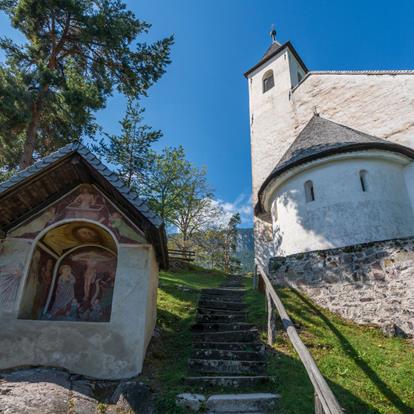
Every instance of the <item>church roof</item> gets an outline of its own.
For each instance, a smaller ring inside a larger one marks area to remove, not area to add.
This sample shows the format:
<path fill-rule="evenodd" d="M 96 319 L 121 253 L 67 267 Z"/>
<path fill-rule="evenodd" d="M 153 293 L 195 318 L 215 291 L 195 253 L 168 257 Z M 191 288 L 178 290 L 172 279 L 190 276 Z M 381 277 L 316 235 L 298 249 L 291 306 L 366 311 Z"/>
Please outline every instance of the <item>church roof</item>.
<path fill-rule="evenodd" d="M 274 41 L 265 53 L 261 60 L 249 70 L 245 72 L 244 76 L 246 77 L 261 66 L 271 59 L 279 53 L 288 48 L 294 56 L 302 67 L 306 74 L 308 70 L 305 64 L 293 46 L 290 41 L 289 41 L 281 45 L 278 41 Z"/>
<path fill-rule="evenodd" d="M 292 168 L 305 163 L 339 153 L 354 151 L 373 149 L 381 149 L 401 153 L 414 159 L 414 150 L 408 147 L 394 143 L 362 132 L 334 122 L 315 114 L 303 129 L 285 153 L 262 185 L 258 193 L 259 201 L 255 208 L 256 215 L 263 213 L 263 207 L 260 200 L 268 184 L 284 172 Z"/>
<path fill-rule="evenodd" d="M 90 151 L 84 146 L 79 143 L 72 143 L 49 155 L 11 177 L 10 179 L 0 184 L 0 235 L 6 235 L 9 230 L 55 201 L 72 189 L 82 183 L 93 183 L 117 205 L 145 234 L 148 241 L 153 244 L 163 268 L 168 266 L 168 257 L 164 222 L 148 206 L 144 200 L 136 193 L 125 186 L 116 173 L 110 170 Z"/>

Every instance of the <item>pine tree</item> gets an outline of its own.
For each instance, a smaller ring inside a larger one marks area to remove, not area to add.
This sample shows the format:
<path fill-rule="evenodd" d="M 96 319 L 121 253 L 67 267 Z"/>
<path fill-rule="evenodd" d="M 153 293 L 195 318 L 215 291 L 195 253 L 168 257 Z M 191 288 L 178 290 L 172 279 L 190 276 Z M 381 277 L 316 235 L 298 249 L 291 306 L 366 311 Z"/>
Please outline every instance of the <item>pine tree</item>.
<path fill-rule="evenodd" d="M 140 107 L 139 104 L 129 100 L 124 118 L 120 121 L 121 131 L 121 135 L 112 135 L 106 134 L 108 141 L 101 140 L 100 145 L 94 147 L 95 152 L 105 158 L 108 163 L 114 164 L 117 173 L 129 188 L 141 188 L 147 178 L 153 157 L 151 149 L 151 145 L 162 137 L 162 133 L 158 130 L 154 130 L 149 126 L 142 123 L 145 109 Z"/>
<path fill-rule="evenodd" d="M 97 127 L 93 112 L 105 107 L 107 98 L 116 90 L 127 96 L 134 97 L 145 95 L 148 88 L 162 76 L 169 61 L 169 52 L 174 38 L 169 37 L 151 44 L 137 42 L 139 35 L 149 30 L 149 24 L 136 18 L 121 0 L 0 0 L 0 10 L 8 15 L 12 24 L 25 38 L 25 44 L 18 44 L 7 38 L 0 38 L 0 47 L 6 55 L 6 62 L 0 66 L 0 147 L 2 155 L 0 169 L 26 168 L 37 156 L 42 156 L 71 141 L 94 135 Z"/>

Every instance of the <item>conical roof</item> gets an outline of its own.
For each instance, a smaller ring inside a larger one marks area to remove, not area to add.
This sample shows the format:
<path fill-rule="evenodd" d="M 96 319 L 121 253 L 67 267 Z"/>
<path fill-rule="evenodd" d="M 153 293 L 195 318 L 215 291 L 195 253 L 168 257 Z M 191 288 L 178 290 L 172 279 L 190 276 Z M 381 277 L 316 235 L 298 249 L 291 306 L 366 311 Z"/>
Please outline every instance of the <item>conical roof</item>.
<path fill-rule="evenodd" d="M 315 114 L 299 134 L 262 185 L 259 191 L 259 202 L 256 208 L 256 214 L 263 212 L 263 207 L 260 200 L 269 183 L 281 174 L 286 171 L 301 164 L 339 153 L 371 149 L 381 149 L 404 154 L 414 159 L 414 150 L 408 147 L 394 143 L 362 132 L 334 122 Z"/>
<path fill-rule="evenodd" d="M 273 41 L 271 45 L 267 50 L 263 56 L 262 59 L 265 59 L 272 55 L 279 50 L 282 46 L 283 45 L 276 40 L 274 41 Z"/>

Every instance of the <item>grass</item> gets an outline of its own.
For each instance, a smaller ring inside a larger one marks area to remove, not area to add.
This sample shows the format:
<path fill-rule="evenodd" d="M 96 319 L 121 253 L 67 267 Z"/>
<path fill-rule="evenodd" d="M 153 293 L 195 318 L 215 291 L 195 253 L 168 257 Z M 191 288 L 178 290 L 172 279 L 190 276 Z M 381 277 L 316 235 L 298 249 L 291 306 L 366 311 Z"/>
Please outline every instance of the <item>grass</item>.
<path fill-rule="evenodd" d="M 379 414 L 414 413 L 414 346 L 412 342 L 402 339 L 385 337 L 378 328 L 357 325 L 347 321 L 326 310 L 315 305 L 310 299 L 288 288 L 280 288 L 278 292 L 303 341 L 310 351 L 341 405 L 347 413 L 358 414 Z M 285 414 L 307 414 L 313 411 L 313 388 L 297 355 L 291 346 L 279 322 L 277 339 L 269 358 L 268 374 L 275 377 L 276 389 L 281 395 L 281 412 Z M 258 326 L 262 333 L 262 339 L 266 339 L 267 324 L 264 295 L 250 288 L 247 294 L 250 321 Z M 251 285 L 249 280 L 247 287 Z"/>
<path fill-rule="evenodd" d="M 278 292 L 303 341 L 310 351 L 341 405 L 348 414 L 414 414 L 414 344 L 406 340 L 384 336 L 379 329 L 353 324 L 316 305 L 306 297 L 290 289 L 282 288 Z M 187 361 L 191 352 L 191 335 L 190 328 L 194 321 L 200 289 L 217 286 L 225 280 L 226 275 L 197 268 L 190 271 L 174 272 L 161 272 L 158 298 L 157 335 L 153 338 L 147 354 L 142 380 L 154 388 L 159 413 L 180 414 L 185 413 L 175 405 L 175 396 L 182 392 L 199 391 L 184 385 L 182 380 L 187 374 Z M 313 388 L 301 363 L 283 331 L 279 321 L 277 339 L 273 348 L 269 349 L 268 372 L 275 380 L 266 391 L 278 391 L 282 396 L 278 413 L 285 414 L 308 414 L 313 412 Z M 267 326 L 264 295 L 251 288 L 251 278 L 246 278 L 247 293 L 246 297 L 249 307 L 249 320 L 260 329 L 262 341 L 266 341 Z M 220 390 L 211 390 L 215 393 Z"/>
<path fill-rule="evenodd" d="M 221 273 L 194 268 L 194 270 L 177 272 L 161 272 L 158 294 L 157 328 L 158 334 L 152 341 L 147 354 L 142 378 L 144 382 L 149 383 L 156 392 L 156 399 L 158 412 L 172 414 L 185 413 L 179 408 L 175 406 L 175 396 L 181 392 L 190 391 L 184 384 L 182 380 L 187 374 L 187 361 L 191 352 L 191 336 L 190 327 L 194 322 L 200 289 L 216 287 L 224 281 L 226 276 Z"/>

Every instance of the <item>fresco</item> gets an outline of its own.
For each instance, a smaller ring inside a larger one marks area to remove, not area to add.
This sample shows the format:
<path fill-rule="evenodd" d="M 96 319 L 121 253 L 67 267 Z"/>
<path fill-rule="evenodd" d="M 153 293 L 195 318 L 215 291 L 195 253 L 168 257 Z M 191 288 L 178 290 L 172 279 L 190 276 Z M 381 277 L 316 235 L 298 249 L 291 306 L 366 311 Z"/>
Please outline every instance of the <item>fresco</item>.
<path fill-rule="evenodd" d="M 29 223 L 25 224 L 11 232 L 9 236 L 20 238 L 33 238 L 46 227 L 63 219 L 87 219 L 99 222 L 111 229 L 120 243 L 146 243 L 145 238 L 110 204 L 106 198 L 91 185 L 83 184 L 75 190 L 31 220 Z"/>
<path fill-rule="evenodd" d="M 84 246 L 73 251 L 64 258 L 59 265 L 50 297 L 50 302 L 47 306 L 42 319 L 76 321 L 106 322 L 110 320 L 116 268 L 116 256 L 107 250 L 96 246 Z"/>
<path fill-rule="evenodd" d="M 26 257 L 30 247 L 30 242 L 21 240 L 10 240 L 0 244 L 0 309 L 4 311 L 9 312 L 13 310 L 24 271 L 24 265 Z"/>
<path fill-rule="evenodd" d="M 33 253 L 32 259 L 28 275 L 26 281 L 24 292 L 20 308 L 19 317 L 25 319 L 38 319 L 42 317 L 43 311 L 47 301 L 48 295 L 52 281 L 54 267 L 56 263 L 56 259 L 51 255 L 40 247 L 36 247 Z"/>
<path fill-rule="evenodd" d="M 85 244 L 97 244 L 105 247 L 115 252 L 117 251 L 116 245 L 111 235 L 100 227 L 88 222 L 74 221 L 56 227 L 47 232 L 40 241 L 59 256 L 60 256 L 66 251 L 74 247 Z"/>

